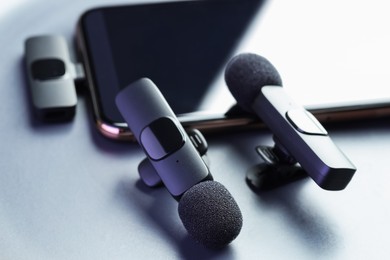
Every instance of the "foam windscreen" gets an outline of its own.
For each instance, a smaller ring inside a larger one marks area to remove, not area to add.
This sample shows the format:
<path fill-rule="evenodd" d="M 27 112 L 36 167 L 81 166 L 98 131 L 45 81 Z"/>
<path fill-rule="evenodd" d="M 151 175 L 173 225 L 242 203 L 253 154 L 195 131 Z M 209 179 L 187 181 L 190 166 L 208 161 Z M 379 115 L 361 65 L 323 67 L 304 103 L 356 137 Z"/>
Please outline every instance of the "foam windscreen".
<path fill-rule="evenodd" d="M 237 237 L 241 230 L 243 221 L 241 212 L 235 200 L 226 188 L 220 183 L 213 181 L 206 181 L 197 184 L 184 193 L 180 200 L 178 209 L 180 217 L 189 234 L 197 241 L 210 248 L 219 248 L 227 245 Z"/>
<path fill-rule="evenodd" d="M 238 55 L 231 59 L 226 68 L 225 73 L 225 80 L 230 91 L 240 106 L 245 110 L 252 113 L 251 105 L 260 92 L 260 90 L 263 86 L 270 85 L 282 86 L 282 80 L 276 68 L 265 58 L 256 54 L 248 53 L 244 53 Z"/>

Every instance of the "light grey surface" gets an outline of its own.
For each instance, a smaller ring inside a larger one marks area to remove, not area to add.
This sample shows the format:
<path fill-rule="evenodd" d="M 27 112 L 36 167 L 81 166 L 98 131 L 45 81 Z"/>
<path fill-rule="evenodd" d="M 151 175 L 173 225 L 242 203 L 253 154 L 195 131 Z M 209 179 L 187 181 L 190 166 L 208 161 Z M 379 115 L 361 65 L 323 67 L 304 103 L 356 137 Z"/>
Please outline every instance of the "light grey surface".
<path fill-rule="evenodd" d="M 196 244 L 188 238 L 177 214 L 177 204 L 164 189 L 148 189 L 138 181 L 137 166 L 144 156 L 136 145 L 116 143 L 101 137 L 93 127 L 88 103 L 85 97 L 80 96 L 74 121 L 68 124 L 40 124 L 33 119 L 28 102 L 26 80 L 22 61 L 24 40 L 33 35 L 51 33 L 62 34 L 71 42 L 77 18 L 84 10 L 112 1 L 3 1 L 0 5 L 0 45 L 2 49 L 0 63 L 0 109 L 1 113 L 0 138 L 0 259 L 209 259 L 384 259 L 390 256 L 388 241 L 390 229 L 390 197 L 389 182 L 390 128 L 387 120 L 371 123 L 365 122 L 328 128 L 329 133 L 358 168 L 356 175 L 346 190 L 339 192 L 330 192 L 322 190 L 310 179 L 261 195 L 254 194 L 245 183 L 245 172 L 260 162 L 253 148 L 258 144 L 270 144 L 272 140 L 269 132 L 264 130 L 239 134 L 229 134 L 208 138 L 211 170 L 215 178 L 226 186 L 240 205 L 244 219 L 244 225 L 240 235 L 228 248 L 220 251 L 210 251 Z"/>

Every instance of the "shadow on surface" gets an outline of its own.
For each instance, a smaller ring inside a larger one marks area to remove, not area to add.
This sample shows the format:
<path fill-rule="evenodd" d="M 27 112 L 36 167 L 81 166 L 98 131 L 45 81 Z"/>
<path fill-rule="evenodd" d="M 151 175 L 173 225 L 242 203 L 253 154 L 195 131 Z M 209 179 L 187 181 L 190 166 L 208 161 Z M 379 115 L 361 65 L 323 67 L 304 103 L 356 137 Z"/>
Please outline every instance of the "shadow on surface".
<path fill-rule="evenodd" d="M 180 253 L 183 259 L 211 259 L 216 258 L 231 259 L 233 258 L 231 246 L 216 250 L 209 249 L 198 243 L 190 237 L 181 222 L 177 212 L 178 203 L 170 195 L 164 187 L 158 188 L 149 188 L 139 179 L 135 184 L 135 190 L 134 188 L 134 184 L 122 179 L 118 184 L 116 192 L 125 205 L 129 205 L 129 203 L 136 206 L 141 214 L 141 217 L 144 216 L 152 223 L 147 227 L 152 229 L 156 226 L 155 232 L 157 236 L 162 236 L 164 240 L 169 240 L 171 245 Z M 128 206 L 130 211 L 134 209 Z"/>
<path fill-rule="evenodd" d="M 274 210 L 278 211 L 285 221 L 287 228 L 299 238 L 304 246 L 315 254 L 329 255 L 336 250 L 340 243 L 340 237 L 326 218 L 327 216 L 326 212 L 319 211 L 320 207 L 317 205 L 310 205 L 309 200 L 300 198 L 300 191 L 306 183 L 312 181 L 310 178 L 298 181 L 271 191 L 263 192 L 256 192 L 261 203 L 263 205 Z"/>

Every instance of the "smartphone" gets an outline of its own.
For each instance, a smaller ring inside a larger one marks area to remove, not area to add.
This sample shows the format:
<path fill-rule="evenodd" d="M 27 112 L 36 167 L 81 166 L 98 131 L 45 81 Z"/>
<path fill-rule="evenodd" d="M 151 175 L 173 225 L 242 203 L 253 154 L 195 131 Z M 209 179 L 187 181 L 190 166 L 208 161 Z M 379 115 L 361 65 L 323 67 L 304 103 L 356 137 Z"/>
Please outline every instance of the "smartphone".
<path fill-rule="evenodd" d="M 102 134 L 110 138 L 122 140 L 133 139 L 132 135 L 115 105 L 115 96 L 122 89 L 142 77 L 150 78 L 159 88 L 185 128 L 196 128 L 204 132 L 218 132 L 229 129 L 242 129 L 256 126 L 262 123 L 255 117 L 244 112 L 237 106 L 224 81 L 224 70 L 227 63 L 235 54 L 242 52 L 254 52 L 267 57 L 279 69 L 283 79 L 287 76 L 289 89 L 321 122 L 367 117 L 374 115 L 390 114 L 390 94 L 379 99 L 364 100 L 357 98 L 351 101 L 347 89 L 345 98 L 333 103 L 341 89 L 336 87 L 336 94 L 331 94 L 327 100 L 316 100 L 315 94 L 323 99 L 322 92 L 314 88 L 317 84 L 316 79 L 309 83 L 307 74 L 314 75 L 310 70 L 315 69 L 314 65 L 306 64 L 306 79 L 294 82 L 294 75 L 300 75 L 299 65 L 305 65 L 291 60 L 291 55 L 299 53 L 298 61 L 313 57 L 313 53 L 299 47 L 289 52 L 287 47 L 298 40 L 283 36 L 294 30 L 306 32 L 307 28 L 288 28 L 298 18 L 306 14 L 298 7 L 295 14 L 292 6 L 284 14 L 280 11 L 286 9 L 282 6 L 277 9 L 269 1 L 255 0 L 209 0 L 207 1 L 179 1 L 95 8 L 87 11 L 80 18 L 77 27 L 76 41 L 80 58 L 84 66 L 87 83 L 91 97 L 96 126 Z M 312 93 L 306 100 L 298 93 Z M 322 51 L 315 54 L 326 56 L 327 52 Z M 321 79 L 321 84 L 326 84 L 327 80 Z M 317 62 L 321 65 L 321 56 Z M 315 20 L 307 22 L 315 24 Z M 307 40 L 301 38 L 302 43 Z"/>
<path fill-rule="evenodd" d="M 184 1 L 99 8 L 88 11 L 82 15 L 78 24 L 77 41 L 84 65 L 92 99 L 95 120 L 98 128 L 103 135 L 116 139 L 129 139 L 132 135 L 115 105 L 114 98 L 121 89 L 140 78 L 144 77 L 151 78 L 160 89 L 180 121 L 186 127 L 197 128 L 201 130 L 215 130 L 228 127 L 241 126 L 255 120 L 250 116 L 229 116 L 225 114 L 235 103 L 224 84 L 217 83 L 218 76 L 222 75 L 225 66 L 262 4 L 260 0 L 223 0 L 221 1 Z"/>

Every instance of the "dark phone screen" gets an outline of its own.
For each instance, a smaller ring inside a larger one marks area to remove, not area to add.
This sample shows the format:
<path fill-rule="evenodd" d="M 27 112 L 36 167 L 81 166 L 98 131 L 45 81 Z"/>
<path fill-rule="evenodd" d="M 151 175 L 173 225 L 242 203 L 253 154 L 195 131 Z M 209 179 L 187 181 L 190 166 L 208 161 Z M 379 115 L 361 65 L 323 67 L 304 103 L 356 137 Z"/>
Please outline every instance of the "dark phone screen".
<path fill-rule="evenodd" d="M 148 77 L 157 85 L 176 114 L 184 114 L 208 108 L 201 107 L 202 100 L 207 96 L 210 86 L 219 74 L 223 71 L 226 64 L 233 54 L 236 46 L 263 2 L 259 0 L 209 0 L 207 1 L 190 1 L 143 5 L 137 5 L 95 9 L 86 13 L 81 20 L 94 82 L 104 119 L 113 122 L 122 122 L 123 120 L 115 105 L 114 99 L 118 91 L 141 77 Z"/>

